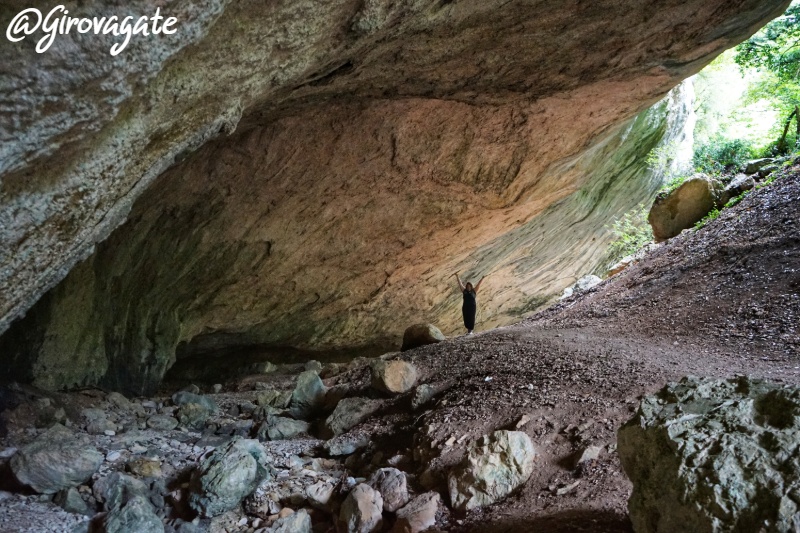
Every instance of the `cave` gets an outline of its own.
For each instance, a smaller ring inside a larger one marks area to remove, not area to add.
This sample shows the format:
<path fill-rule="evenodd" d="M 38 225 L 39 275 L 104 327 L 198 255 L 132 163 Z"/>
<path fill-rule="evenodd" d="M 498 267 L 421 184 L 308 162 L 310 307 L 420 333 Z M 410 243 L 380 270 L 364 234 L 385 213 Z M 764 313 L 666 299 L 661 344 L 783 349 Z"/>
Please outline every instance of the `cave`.
<path fill-rule="evenodd" d="M 99 31 L 55 33 L 49 50 L 36 50 L 45 30 L 10 35 L 26 5 L 13 0 L 0 8 L 7 36 L 2 42 L 0 149 L 0 381 L 7 449 L 16 450 L 14 427 L 33 426 L 53 439 L 52 421 L 107 439 L 98 476 L 72 484 L 103 515 L 103 531 L 115 531 L 111 518 L 137 505 L 139 471 L 107 459 L 132 444 L 113 444 L 129 431 L 176 431 L 170 453 L 182 450 L 194 432 L 192 459 L 164 467 L 163 484 L 215 467 L 213 448 L 290 469 L 270 451 L 254 452 L 249 438 L 277 431 L 274 419 L 333 443 L 340 435 L 331 418 L 349 398 L 360 422 L 376 412 L 402 418 L 433 398 L 478 409 L 475 432 L 527 428 L 532 438 L 548 432 L 543 408 L 580 418 L 573 396 L 593 397 L 591 386 L 549 399 L 546 387 L 565 386 L 586 361 L 612 352 L 641 353 L 639 340 L 624 346 L 580 322 L 647 313 L 621 294 L 622 280 L 604 290 L 611 307 L 563 298 L 564 291 L 589 274 L 605 278 L 612 264 L 610 223 L 637 206 L 652 203 L 671 167 L 692 150 L 694 88 L 686 80 L 787 10 L 788 0 L 668 0 L 657 4 L 619 0 L 548 2 L 542 0 L 283 2 L 174 0 L 165 2 L 65 2 L 72 18 L 162 14 L 176 19 L 174 34 L 136 34 L 118 55 L 108 51 L 125 36 Z M 448 453 L 472 441 L 451 437 L 439 412 L 428 415 L 424 432 L 406 421 L 370 436 L 382 453 L 415 462 L 417 486 L 442 491 L 441 473 L 455 464 Z M 663 291 L 680 291 L 698 264 L 669 259 L 668 243 L 650 266 L 638 265 L 625 291 L 648 286 L 640 301 L 669 302 Z M 222 523 L 210 490 L 186 504 L 165 484 L 161 499 L 172 493 L 174 511 L 156 510 L 155 529 L 235 531 Z M 675 376 L 645 369 L 642 382 L 623 377 L 596 390 L 620 401 L 593 412 L 607 433 L 629 413 L 626 386 L 643 394 Z M 496 515 L 483 517 L 500 531 L 527 531 L 536 526 L 563 531 L 592 513 L 554 503 L 555 512 L 505 523 Z M 283 504 L 252 490 L 236 519 L 245 532 L 273 526 Z M 713 376 L 718 360 L 675 359 L 670 329 L 661 321 L 649 331 L 661 362 Z M 477 334 L 464 337 L 455 274 L 474 282 L 482 277 Z M 504 412 L 485 413 L 471 400 L 501 398 L 480 387 L 505 383 L 510 391 L 542 391 L 543 396 Z M 0 491 L 49 493 L 19 474 L 10 451 L 0 462 Z M 433 324 L 448 341 L 398 353 L 405 330 L 415 324 Z M 187 395 L 213 392 L 221 396 L 212 409 L 239 421 L 196 423 Z M 395 361 L 418 366 L 411 381 L 430 384 L 400 401 L 388 380 Z M 533 358 L 569 340 L 590 346 L 569 353 L 570 364 L 528 362 L 518 349 L 529 344 Z M 777 245 L 755 252 L 792 268 L 791 214 Z M 480 530 L 478 514 L 459 525 L 460 507 L 455 498 L 437 523 L 447 531 Z M 384 525 L 358 530 L 333 522 L 338 531 L 386 531 L 402 522 L 384 495 Z M 627 519 L 604 507 L 596 531 L 628 531 Z M 704 321 L 692 308 L 678 305 L 663 320 L 687 326 Z M 106 475 L 117 475 L 132 502 L 113 509 Z M 480 368 L 467 377 L 424 365 L 429 358 L 457 368 L 461 357 Z M 292 515 L 325 532 L 324 504 Z M 736 270 L 716 243 L 707 245 L 709 260 Z M 790 274 L 763 294 L 798 292 Z M 328 400 L 309 400 L 301 385 L 326 388 Z M 85 410 L 103 402 L 119 411 L 109 419 Z M 547 326 L 539 336 L 518 329 L 533 317 Z M 571 483 L 560 479 L 551 492 L 573 498 Z M 677 155 L 655 165 L 650 155 L 668 147 Z M 550 449 L 537 460 L 565 465 Z M 782 337 L 777 350 L 792 353 L 794 343 Z M 316 458 L 304 443 L 292 455 Z M 629 487 L 613 483 L 608 490 L 617 497 Z M 251 423 L 256 412 L 267 418 L 262 429 Z M 712 296 L 725 304 L 727 284 Z M 67 485 L 51 492 L 76 498 Z M 483 336 L 508 330 L 509 340 Z M 425 455 L 447 442 L 442 456 Z M 625 354 L 625 372 L 638 372 Z"/>

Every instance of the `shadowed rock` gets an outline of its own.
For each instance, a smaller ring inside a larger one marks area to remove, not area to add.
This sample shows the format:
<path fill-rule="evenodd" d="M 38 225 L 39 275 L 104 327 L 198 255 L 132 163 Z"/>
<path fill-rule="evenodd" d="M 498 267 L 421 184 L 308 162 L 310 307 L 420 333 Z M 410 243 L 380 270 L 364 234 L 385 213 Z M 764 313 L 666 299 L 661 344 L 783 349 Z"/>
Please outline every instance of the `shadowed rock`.
<path fill-rule="evenodd" d="M 383 522 L 382 513 L 383 501 L 380 493 L 365 484 L 358 484 L 350 493 L 342 504 L 339 516 L 339 530 L 348 533 L 373 533 L 381 529 Z"/>
<path fill-rule="evenodd" d="M 401 351 L 404 351 L 426 345 L 433 344 L 446 340 L 444 334 L 435 326 L 431 324 L 417 324 L 409 327 L 404 331 Z"/>
<path fill-rule="evenodd" d="M 718 533 L 737 531 L 770 531 L 788 533 L 797 531 L 800 506 L 793 495 L 800 480 L 800 464 L 795 457 L 800 441 L 800 388 L 744 378 L 725 380 L 691 377 L 668 385 L 658 392 L 643 399 L 634 417 L 618 431 L 618 452 L 625 472 L 634 484 L 628 507 L 636 533 L 675 533 L 691 531 Z"/>
<path fill-rule="evenodd" d="M 189 499 L 189 506 L 204 517 L 212 517 L 220 515 L 238 506 L 245 497 L 252 493 L 261 481 L 268 475 L 266 454 L 258 441 L 236 438 L 227 444 L 218 448 L 202 462 L 192 482 L 192 493 Z"/>
<path fill-rule="evenodd" d="M 42 494 L 52 494 L 78 485 L 87 481 L 103 462 L 104 456 L 95 448 L 78 440 L 74 434 L 61 425 L 55 425 L 27 445 L 18 450 L 10 461 L 11 470 L 19 482 Z"/>

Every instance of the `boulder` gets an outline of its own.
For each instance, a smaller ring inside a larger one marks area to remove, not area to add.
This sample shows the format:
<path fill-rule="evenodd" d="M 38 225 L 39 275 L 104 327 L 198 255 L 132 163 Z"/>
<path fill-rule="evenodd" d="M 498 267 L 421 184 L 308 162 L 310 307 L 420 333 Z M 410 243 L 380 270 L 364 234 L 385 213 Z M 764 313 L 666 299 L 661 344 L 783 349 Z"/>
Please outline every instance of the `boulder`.
<path fill-rule="evenodd" d="M 606 275 L 607 277 L 611 277 L 616 275 L 620 273 L 626 269 L 635 261 L 635 257 L 632 255 L 630 255 L 625 257 L 610 267 Z"/>
<path fill-rule="evenodd" d="M 573 290 L 578 291 L 586 291 L 596 286 L 602 282 L 601 278 L 595 275 L 587 275 L 580 278 L 573 286 Z"/>
<path fill-rule="evenodd" d="M 651 225 L 656 242 L 660 242 L 676 236 L 682 231 L 692 227 L 709 213 L 715 207 L 716 199 L 715 186 L 711 179 L 702 174 L 697 174 L 686 181 L 674 190 L 657 196 L 648 216 L 648 221 Z"/>
<path fill-rule="evenodd" d="M 625 472 L 634 484 L 627 508 L 636 533 L 670 533 L 701 531 L 711 533 L 761 531 L 795 533 L 800 525 L 800 505 L 796 496 L 800 480 L 800 462 L 796 459 L 800 437 L 800 388 L 744 378 L 721 380 L 690 377 L 668 385 L 655 394 L 644 398 L 633 418 L 621 427 L 618 434 L 618 452 Z"/>
<path fill-rule="evenodd" d="M 237 507 L 245 497 L 251 494 L 262 480 L 268 476 L 267 465 L 268 458 L 264 450 L 257 440 L 243 439 L 237 437 L 225 445 L 218 448 L 202 462 L 192 481 L 192 492 L 189 498 L 189 506 L 204 517 L 214 517 Z"/>
<path fill-rule="evenodd" d="M 90 510 L 88 506 L 81 496 L 79 491 L 76 488 L 72 487 L 68 489 L 65 489 L 57 493 L 53 500 L 54 503 L 69 513 L 87 515 L 85 516 L 90 516 L 94 515 L 94 512 Z"/>
<path fill-rule="evenodd" d="M 322 372 L 323 366 L 319 361 L 315 360 L 311 360 L 306 362 L 304 366 L 304 370 L 311 370 L 315 371 L 318 373 Z"/>
<path fill-rule="evenodd" d="M 324 444 L 324 448 L 330 456 L 334 457 L 353 454 L 357 451 L 366 447 L 372 442 L 369 434 L 356 434 L 348 433 L 333 438 L 329 440 Z"/>
<path fill-rule="evenodd" d="M 200 405 L 208 411 L 214 414 L 218 409 L 218 408 L 214 400 L 207 396 L 196 394 L 186 391 L 179 391 L 172 396 L 172 401 L 175 405 L 180 406 L 191 403 Z"/>
<path fill-rule="evenodd" d="M 748 161 L 745 165 L 745 174 L 751 175 L 759 172 L 761 169 L 774 163 L 776 159 L 770 158 L 762 158 Z"/>
<path fill-rule="evenodd" d="M 161 463 L 159 460 L 143 457 L 138 457 L 129 461 L 126 466 L 129 472 L 139 477 L 146 478 L 156 478 L 162 476 Z"/>
<path fill-rule="evenodd" d="M 375 400 L 364 398 L 346 398 L 339 401 L 336 407 L 326 420 L 325 425 L 326 429 L 331 435 L 336 436 L 342 434 L 363 421 L 373 414 L 382 406 L 383 402 L 379 400 Z"/>
<path fill-rule="evenodd" d="M 84 443 L 77 439 L 74 434 L 63 426 L 57 424 L 37 437 L 34 441 L 19 449 L 10 461 L 10 468 L 17 480 L 40 494 L 54 494 L 62 490 L 77 486 L 87 481 L 97 470 L 105 457 L 93 446 Z"/>
<path fill-rule="evenodd" d="M 766 178 L 766 177 L 779 170 L 781 166 L 775 165 L 769 165 L 762 168 L 758 171 L 758 175 L 760 179 Z"/>
<path fill-rule="evenodd" d="M 485 436 L 470 444 L 467 449 L 467 457 L 448 475 L 448 489 L 453 508 L 462 511 L 470 510 L 489 505 L 504 498 L 526 482 L 532 473 L 537 453 L 530 438 L 524 432 L 500 430 Z"/>
<path fill-rule="evenodd" d="M 371 379 L 372 387 L 380 391 L 392 394 L 401 394 L 407 392 L 416 384 L 417 378 L 417 371 L 415 366 L 408 362 L 400 360 L 385 361 L 379 360 L 372 364 L 371 369 Z"/>
<path fill-rule="evenodd" d="M 274 389 L 270 389 L 257 395 L 256 402 L 259 406 L 265 407 L 267 406 L 282 409 L 286 408 L 291 400 L 292 395 L 291 391 L 282 392 Z"/>
<path fill-rule="evenodd" d="M 180 406 L 176 413 L 176 417 L 180 425 L 193 429 L 202 429 L 213 412 L 208 410 L 205 406 L 195 403 L 187 403 Z"/>
<path fill-rule="evenodd" d="M 179 422 L 176 418 L 170 416 L 157 414 L 148 418 L 146 423 L 147 427 L 152 429 L 168 431 L 176 428 Z"/>
<path fill-rule="evenodd" d="M 313 416 L 324 406 L 327 389 L 316 371 L 309 370 L 301 373 L 298 377 L 294 391 L 292 393 L 289 405 L 289 409 L 292 416 L 296 418 L 307 418 Z"/>
<path fill-rule="evenodd" d="M 723 207 L 733 198 L 738 196 L 744 192 L 753 189 L 755 186 L 755 181 L 753 177 L 742 174 L 738 174 L 725 188 L 720 194 L 718 202 L 718 207 Z"/>
<path fill-rule="evenodd" d="M 416 386 L 412 397 L 412 408 L 416 410 L 431 401 L 437 393 L 437 388 L 430 384 L 421 384 Z"/>
<path fill-rule="evenodd" d="M 164 533 L 164 527 L 160 518 L 156 515 L 154 507 L 150 501 L 147 486 L 142 482 L 129 476 L 118 473 L 113 473 L 104 480 L 103 486 L 106 514 L 102 519 L 104 533 Z"/>
<path fill-rule="evenodd" d="M 285 417 L 273 416 L 268 416 L 265 421 L 259 429 L 258 436 L 260 440 L 283 440 L 295 438 L 301 434 L 308 433 L 310 427 L 309 423 L 301 420 L 297 420 Z"/>
<path fill-rule="evenodd" d="M 381 530 L 383 523 L 382 515 L 383 503 L 381 494 L 373 489 L 368 485 L 362 483 L 356 486 L 342 503 L 339 516 L 339 531 L 349 533 L 372 533 Z"/>
<path fill-rule="evenodd" d="M 401 351 L 404 351 L 426 345 L 433 344 L 446 340 L 446 338 L 438 328 L 431 324 L 418 324 L 408 327 L 404 332 Z"/>
<path fill-rule="evenodd" d="M 301 509 L 284 517 L 278 519 L 269 530 L 270 533 L 312 533 L 312 523 L 310 515 L 305 509 Z"/>
<path fill-rule="evenodd" d="M 380 493 L 383 499 L 383 510 L 386 512 L 395 512 L 408 503 L 409 499 L 406 476 L 403 472 L 395 468 L 382 468 L 373 473 L 368 482 L 369 485 Z"/>
<path fill-rule="evenodd" d="M 262 362 L 254 363 L 244 368 L 244 373 L 259 374 L 267 374 L 275 372 L 279 367 L 271 362 L 267 361 Z"/>
<path fill-rule="evenodd" d="M 125 396 L 118 392 L 111 392 L 106 396 L 106 400 L 113 406 L 119 409 L 124 410 L 130 410 L 134 409 L 134 404 L 129 400 Z"/>
<path fill-rule="evenodd" d="M 305 492 L 306 498 L 312 507 L 322 510 L 329 510 L 331 501 L 335 491 L 335 485 L 321 480 L 305 488 Z"/>
<path fill-rule="evenodd" d="M 434 526 L 436 521 L 436 514 L 440 500 L 440 495 L 436 492 L 428 492 L 417 497 L 397 512 L 397 519 L 390 533 L 420 533 Z"/>

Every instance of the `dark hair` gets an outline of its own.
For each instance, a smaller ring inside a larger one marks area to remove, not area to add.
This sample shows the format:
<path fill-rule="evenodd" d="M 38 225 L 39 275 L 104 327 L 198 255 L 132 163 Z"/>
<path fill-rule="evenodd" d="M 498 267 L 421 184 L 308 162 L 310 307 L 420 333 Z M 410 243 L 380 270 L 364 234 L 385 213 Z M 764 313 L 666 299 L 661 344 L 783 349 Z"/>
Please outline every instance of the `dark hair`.
<path fill-rule="evenodd" d="M 468 290 L 474 290 L 474 288 L 471 282 L 467 282 L 465 285 L 465 289 Z"/>

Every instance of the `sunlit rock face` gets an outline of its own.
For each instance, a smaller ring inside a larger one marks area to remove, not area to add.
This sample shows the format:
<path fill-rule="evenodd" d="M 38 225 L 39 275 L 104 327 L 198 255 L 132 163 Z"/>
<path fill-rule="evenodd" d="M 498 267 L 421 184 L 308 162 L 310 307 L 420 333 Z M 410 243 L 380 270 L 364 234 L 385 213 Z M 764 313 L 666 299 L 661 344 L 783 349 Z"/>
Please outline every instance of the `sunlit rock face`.
<path fill-rule="evenodd" d="M 0 135 L 0 331 L 19 316 L 84 257 L 88 257 L 4 338 L 2 353 L 14 375 L 51 388 L 93 383 L 131 390 L 151 389 L 174 360 L 177 345 L 186 353 L 213 346 L 259 343 L 316 349 L 393 342 L 408 324 L 432 320 L 448 333 L 458 331 L 458 297 L 448 276 L 457 269 L 469 277 L 491 272 L 481 291 L 479 321 L 485 326 L 503 323 L 539 304 L 601 263 L 608 219 L 650 197 L 660 176 L 642 172 L 644 156 L 663 139 L 679 135 L 681 119 L 665 120 L 666 107 L 681 109 L 681 97 L 633 120 L 680 81 L 785 9 L 788 1 L 672 1 L 655 5 L 629 1 L 573 2 L 304 2 L 194 2 L 177 0 L 164 9 L 182 20 L 176 37 L 134 42 L 128 51 L 111 60 L 107 42 L 94 36 L 61 37 L 47 54 L 36 54 L 30 41 L 2 44 Z M 119 6 L 98 2 L 86 7 L 68 6 L 73 14 L 108 14 Z M 4 24 L 16 13 L 14 1 L 0 10 Z M 144 1 L 127 3 L 126 10 L 150 12 Z"/>

